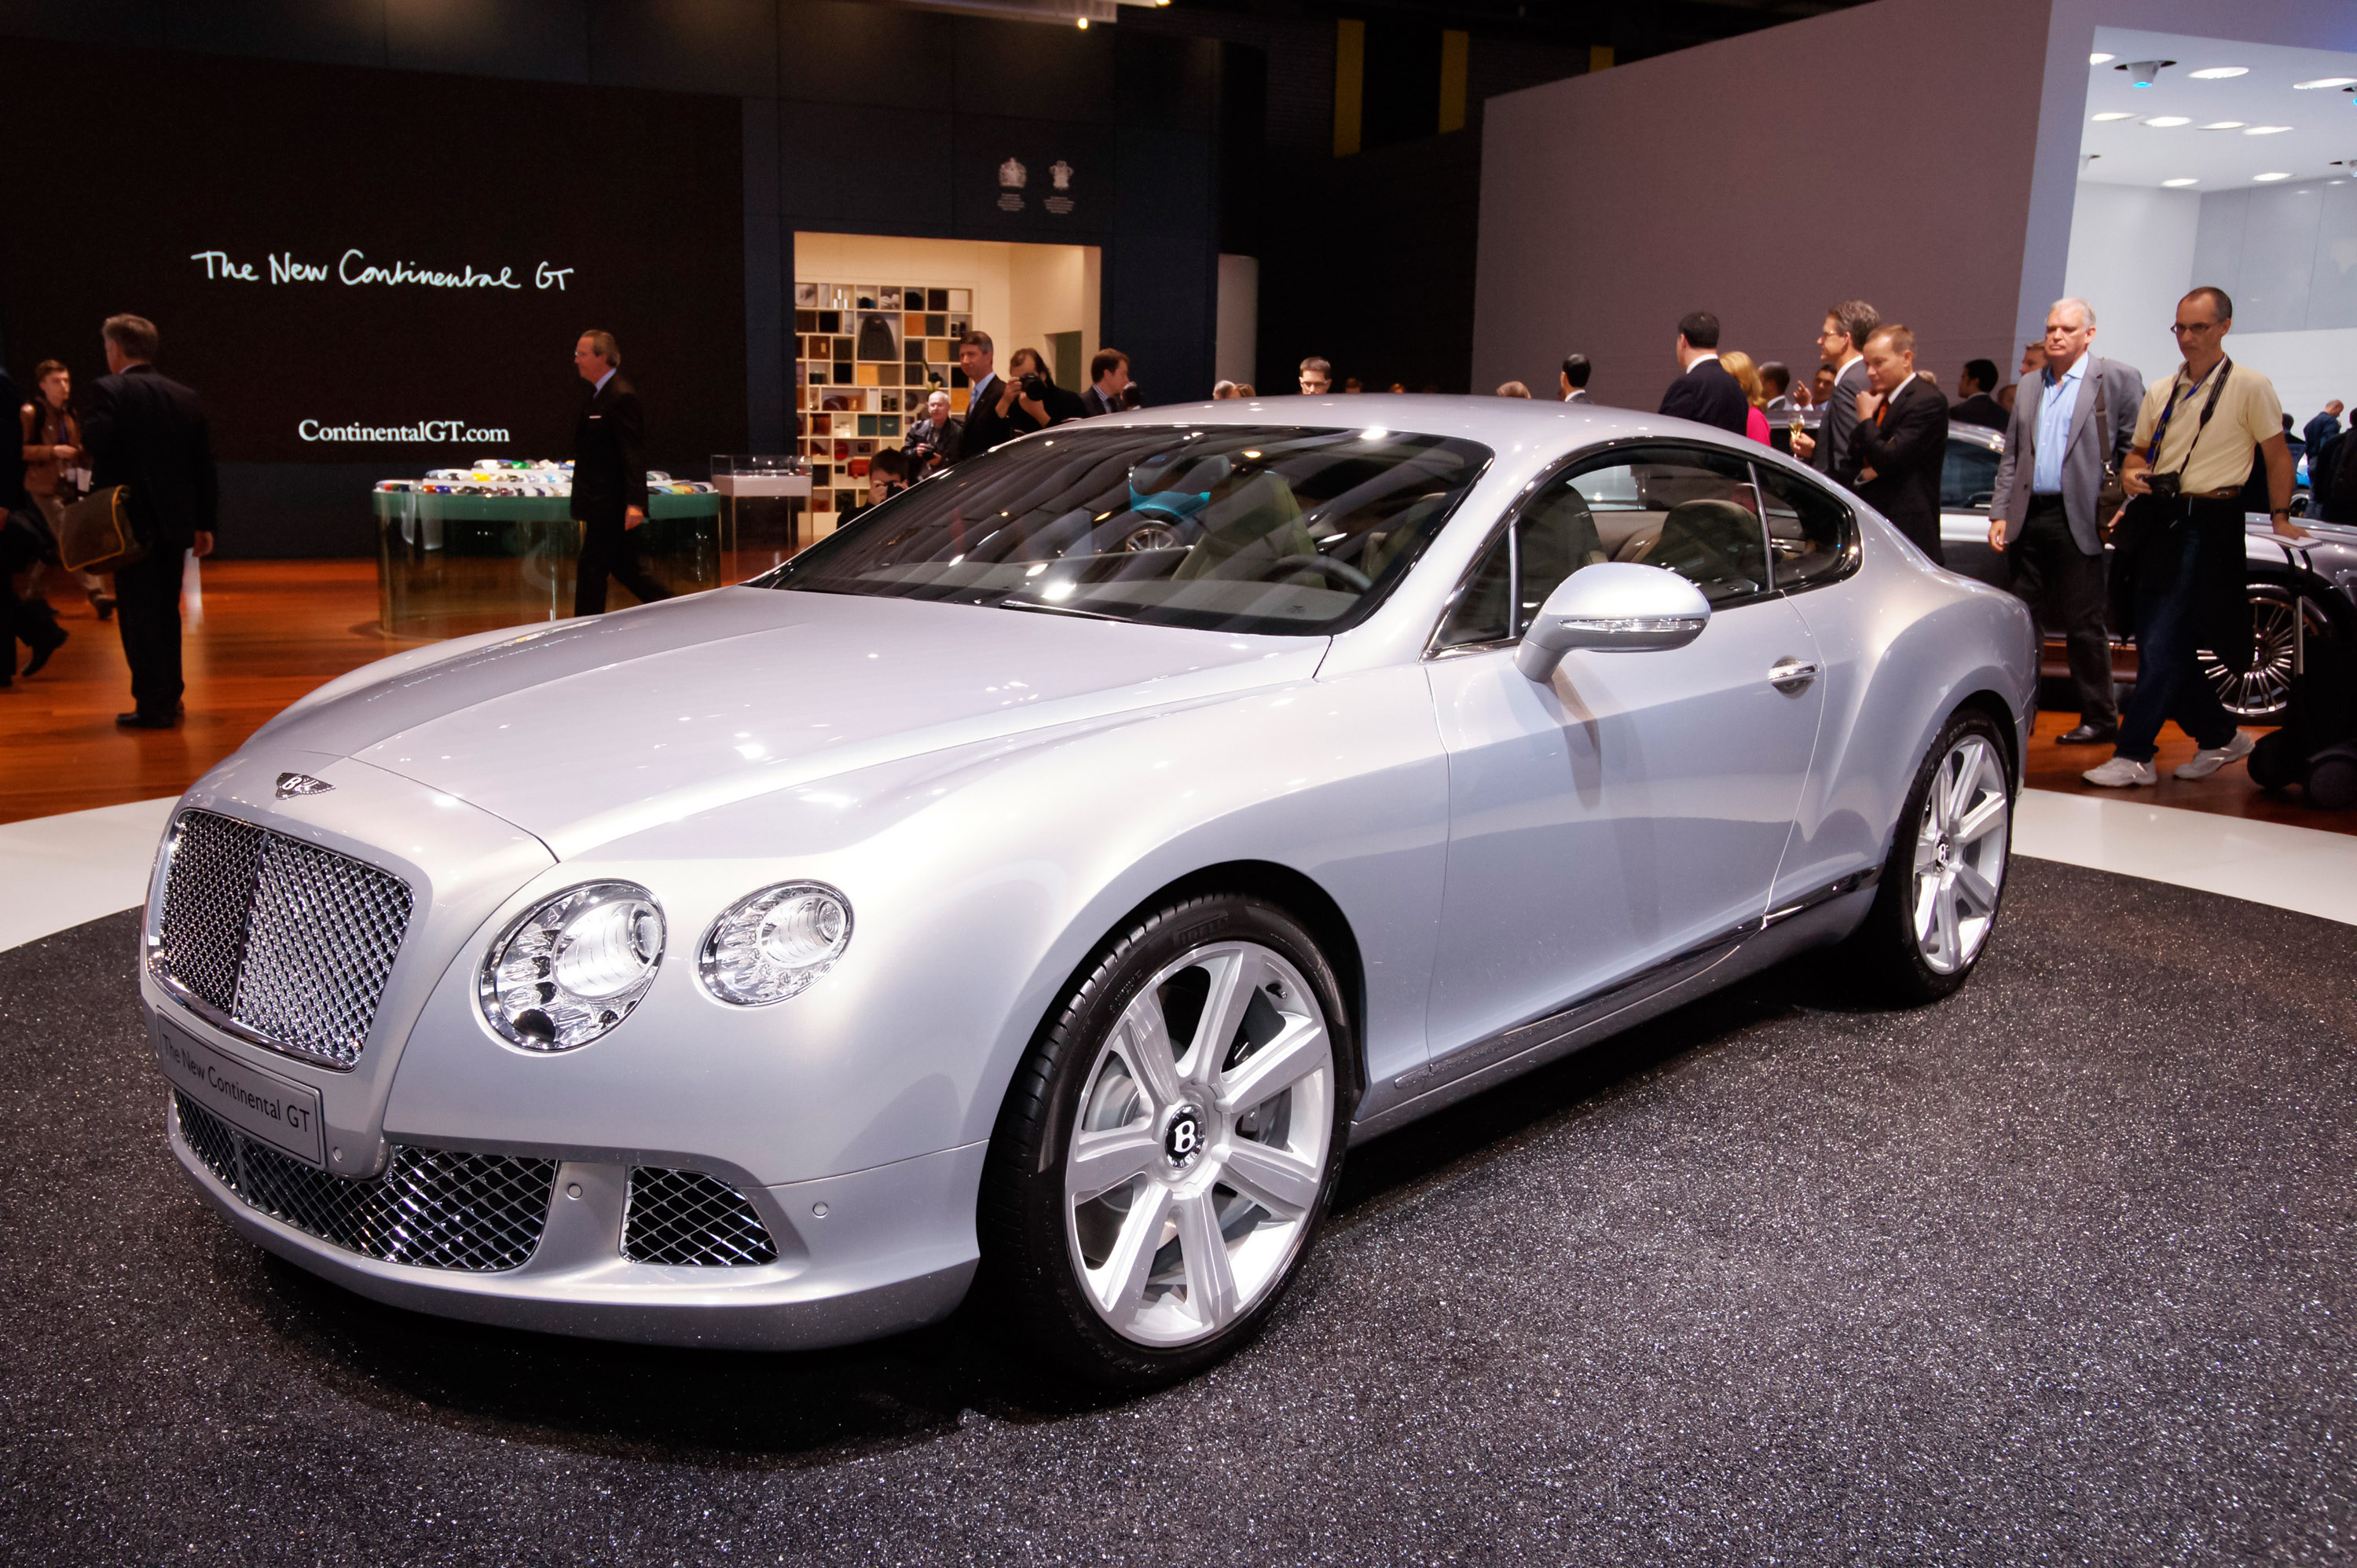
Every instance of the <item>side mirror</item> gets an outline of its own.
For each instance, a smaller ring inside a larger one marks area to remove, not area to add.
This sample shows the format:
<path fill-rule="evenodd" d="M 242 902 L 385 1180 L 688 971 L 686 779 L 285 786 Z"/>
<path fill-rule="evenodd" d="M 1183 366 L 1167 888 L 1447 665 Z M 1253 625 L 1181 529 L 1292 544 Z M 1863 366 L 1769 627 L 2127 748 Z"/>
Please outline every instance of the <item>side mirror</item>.
<path fill-rule="evenodd" d="M 1624 652 L 1677 649 L 1695 640 L 1707 624 L 1711 607 L 1695 585 L 1672 571 L 1634 563 L 1602 563 L 1581 569 L 1564 580 L 1549 596 L 1523 639 L 1516 655 L 1517 669 L 1534 682 L 1547 683 L 1566 653 L 1575 649 Z"/>

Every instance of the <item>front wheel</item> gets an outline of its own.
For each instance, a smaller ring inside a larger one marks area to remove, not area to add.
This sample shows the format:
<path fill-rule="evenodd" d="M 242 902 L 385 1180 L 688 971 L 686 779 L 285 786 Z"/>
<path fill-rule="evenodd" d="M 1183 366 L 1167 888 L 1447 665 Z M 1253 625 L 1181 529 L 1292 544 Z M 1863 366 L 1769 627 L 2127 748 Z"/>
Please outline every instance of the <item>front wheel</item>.
<path fill-rule="evenodd" d="M 1996 918 L 2009 856 L 2012 795 L 2001 731 L 1987 714 L 1968 709 L 1953 716 L 1921 764 L 1902 811 L 1872 909 L 1849 943 L 1869 984 L 1895 1002 L 1910 1005 L 1940 1000 L 1962 986 L 1979 960 Z"/>
<path fill-rule="evenodd" d="M 1334 972 L 1308 934 L 1280 908 L 1238 894 L 1185 899 L 1154 913 L 1114 940 L 1066 997 L 1019 1069 L 994 1136 L 980 1208 L 985 1288 L 1019 1330 L 1051 1359 L 1095 1383 L 1146 1389 L 1191 1374 L 1225 1356 L 1254 1334 L 1293 1278 L 1330 1202 L 1340 1163 L 1350 1039 Z"/>

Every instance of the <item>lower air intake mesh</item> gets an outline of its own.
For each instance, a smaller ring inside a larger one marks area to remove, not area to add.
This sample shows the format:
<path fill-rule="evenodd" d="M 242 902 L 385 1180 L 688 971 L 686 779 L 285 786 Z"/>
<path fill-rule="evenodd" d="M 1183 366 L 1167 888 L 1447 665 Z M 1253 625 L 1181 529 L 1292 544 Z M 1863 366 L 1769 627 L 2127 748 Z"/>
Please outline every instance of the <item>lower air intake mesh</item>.
<path fill-rule="evenodd" d="M 713 1267 L 757 1266 L 775 1262 L 778 1254 L 769 1231 L 748 1201 L 735 1188 L 704 1173 L 638 1166 L 631 1170 L 623 1233 L 623 1255 L 637 1262 Z"/>
<path fill-rule="evenodd" d="M 378 1261 L 478 1273 L 518 1268 L 531 1257 L 545 1227 L 557 1162 L 393 1144 L 386 1170 L 372 1179 L 350 1179 L 315 1170 L 245 1135 L 177 1091 L 174 1096 L 181 1139 L 202 1164 L 248 1206 L 338 1247 Z"/>

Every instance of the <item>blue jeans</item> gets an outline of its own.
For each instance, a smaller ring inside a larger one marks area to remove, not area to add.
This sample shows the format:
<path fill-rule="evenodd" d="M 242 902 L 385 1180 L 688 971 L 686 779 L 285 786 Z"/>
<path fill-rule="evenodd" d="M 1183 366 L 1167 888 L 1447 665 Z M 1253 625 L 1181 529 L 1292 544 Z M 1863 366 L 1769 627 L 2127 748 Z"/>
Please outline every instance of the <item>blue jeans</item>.
<path fill-rule="evenodd" d="M 2195 608 L 2201 539 L 2196 526 L 2180 524 L 2181 555 L 2169 588 L 2157 592 L 2139 586 L 2136 601 L 2136 639 L 2138 650 L 2138 677 L 2120 725 L 2115 754 L 2136 762 L 2149 762 L 2156 754 L 2158 735 L 2164 721 L 2173 720 L 2204 749 L 2216 749 L 2232 744 L 2239 727 L 2198 667 Z"/>

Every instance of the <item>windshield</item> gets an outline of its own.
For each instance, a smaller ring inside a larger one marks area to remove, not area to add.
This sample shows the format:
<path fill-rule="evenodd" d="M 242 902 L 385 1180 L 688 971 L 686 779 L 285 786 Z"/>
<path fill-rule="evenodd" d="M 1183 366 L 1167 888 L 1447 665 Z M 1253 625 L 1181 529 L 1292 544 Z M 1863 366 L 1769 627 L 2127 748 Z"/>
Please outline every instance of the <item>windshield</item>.
<path fill-rule="evenodd" d="M 1237 632 L 1308 634 L 1336 630 L 1381 602 L 1437 533 L 1492 456 L 1471 442 L 1375 430 L 1066 425 L 1008 447 L 976 456 L 880 506 L 755 583 L 781 589 L 909 597 Z"/>

